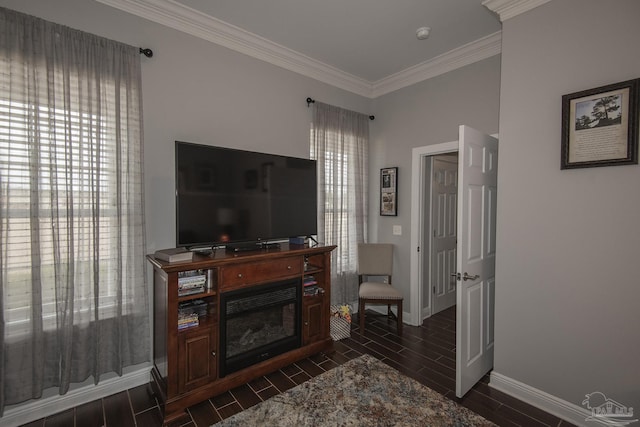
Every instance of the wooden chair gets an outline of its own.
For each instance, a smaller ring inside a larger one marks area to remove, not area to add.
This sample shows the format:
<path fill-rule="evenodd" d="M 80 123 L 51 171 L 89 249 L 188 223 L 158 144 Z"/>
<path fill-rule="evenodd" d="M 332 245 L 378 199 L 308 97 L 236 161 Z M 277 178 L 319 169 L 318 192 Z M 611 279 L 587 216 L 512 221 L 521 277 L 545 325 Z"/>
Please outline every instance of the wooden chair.
<path fill-rule="evenodd" d="M 360 333 L 364 335 L 365 313 L 366 304 L 386 304 L 388 309 L 388 317 L 397 320 L 397 334 L 402 337 L 402 323 L 403 297 L 401 293 L 391 285 L 392 279 L 393 253 L 393 244 L 388 244 L 376 243 L 374 244 L 358 244 L 358 264 L 357 271 L 359 279 L 359 323 Z M 388 283 L 374 282 L 369 282 L 367 276 L 386 276 Z M 391 305 L 397 305 L 397 317 L 391 310 Z M 367 280 L 363 282 L 363 278 Z"/>

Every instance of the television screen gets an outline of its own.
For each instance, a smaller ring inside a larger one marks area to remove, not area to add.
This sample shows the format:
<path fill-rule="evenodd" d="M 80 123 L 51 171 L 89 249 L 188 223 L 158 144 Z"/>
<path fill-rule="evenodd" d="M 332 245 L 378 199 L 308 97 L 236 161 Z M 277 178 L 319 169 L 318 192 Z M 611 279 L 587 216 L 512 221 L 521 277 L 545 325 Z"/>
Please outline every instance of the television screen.
<path fill-rule="evenodd" d="M 176 141 L 176 196 L 177 246 L 198 247 L 244 242 L 264 242 L 292 237 L 317 235 L 317 190 L 316 161 L 305 159 L 196 144 Z"/>

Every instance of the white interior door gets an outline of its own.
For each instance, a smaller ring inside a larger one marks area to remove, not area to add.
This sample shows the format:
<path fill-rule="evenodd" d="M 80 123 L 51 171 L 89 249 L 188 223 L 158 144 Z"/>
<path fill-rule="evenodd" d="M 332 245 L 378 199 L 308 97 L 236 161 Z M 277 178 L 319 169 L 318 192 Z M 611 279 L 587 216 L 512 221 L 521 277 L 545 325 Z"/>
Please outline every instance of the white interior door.
<path fill-rule="evenodd" d="M 456 281 L 452 274 L 456 272 L 457 231 L 457 195 L 458 175 L 457 154 L 433 156 L 431 191 L 431 215 L 432 221 L 430 274 L 433 299 L 431 315 L 437 313 L 456 304 Z"/>
<path fill-rule="evenodd" d="M 457 247 L 458 258 L 457 263 L 456 367 L 456 396 L 463 397 L 493 365 L 494 333 L 495 246 L 498 140 L 466 126 L 460 126 L 459 130 L 458 203 L 458 225 L 459 237 Z"/>

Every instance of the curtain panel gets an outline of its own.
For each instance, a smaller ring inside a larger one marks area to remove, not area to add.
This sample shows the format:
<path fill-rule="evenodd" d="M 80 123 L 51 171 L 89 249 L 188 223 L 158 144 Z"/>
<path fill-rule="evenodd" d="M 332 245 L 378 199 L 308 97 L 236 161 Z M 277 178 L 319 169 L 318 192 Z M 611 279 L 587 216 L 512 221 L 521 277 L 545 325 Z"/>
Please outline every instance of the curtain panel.
<path fill-rule="evenodd" d="M 148 294 L 145 271 L 141 72 L 139 49 L 6 9 L 0 8 L 0 407 L 0 415 L 5 406 L 41 397 L 44 389 L 57 387 L 60 394 L 66 393 L 71 383 L 85 381 L 91 376 L 96 384 L 103 373 L 112 372 L 122 375 L 123 367 L 150 360 Z"/>
<path fill-rule="evenodd" d="M 311 135 L 311 158 L 318 160 L 318 235 L 320 242 L 338 246 L 332 253 L 332 283 L 331 304 L 355 303 L 358 299 L 357 244 L 366 241 L 367 220 L 369 116 L 318 102 L 314 102 Z"/>

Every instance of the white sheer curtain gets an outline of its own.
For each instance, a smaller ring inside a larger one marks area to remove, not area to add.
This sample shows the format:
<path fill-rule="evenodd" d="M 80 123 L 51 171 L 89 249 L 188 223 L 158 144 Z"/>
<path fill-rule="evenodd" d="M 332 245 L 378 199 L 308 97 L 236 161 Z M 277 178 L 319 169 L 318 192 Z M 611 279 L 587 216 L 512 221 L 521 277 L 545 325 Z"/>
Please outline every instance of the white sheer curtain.
<path fill-rule="evenodd" d="M 106 371 L 122 374 L 123 367 L 149 360 L 149 330 L 145 259 L 142 165 L 141 74 L 138 49 L 12 11 L 0 7 L 0 413 L 5 406 L 40 397 L 45 388 L 57 387 L 61 395 L 68 391 L 70 383 L 83 381 L 92 376 L 95 384 Z"/>
<path fill-rule="evenodd" d="M 332 290 L 331 299 L 333 304 L 354 303 L 358 300 L 357 261 L 357 244 L 366 241 L 367 219 L 367 194 L 369 119 L 366 115 L 318 102 L 314 102 L 311 134 L 311 158 L 318 160 L 318 238 L 321 243 L 337 245 L 337 249 L 332 252 Z"/>

